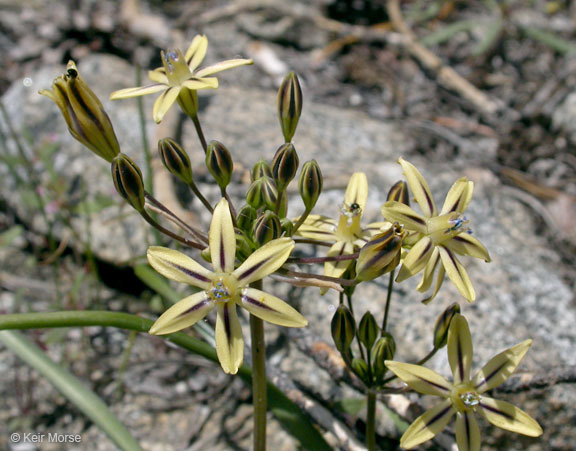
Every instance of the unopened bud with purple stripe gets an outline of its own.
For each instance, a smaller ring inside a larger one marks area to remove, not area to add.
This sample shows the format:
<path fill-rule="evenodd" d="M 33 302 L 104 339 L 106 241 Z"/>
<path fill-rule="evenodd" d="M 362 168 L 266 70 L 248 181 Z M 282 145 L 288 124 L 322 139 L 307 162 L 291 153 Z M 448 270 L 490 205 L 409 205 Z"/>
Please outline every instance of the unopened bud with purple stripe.
<path fill-rule="evenodd" d="M 399 264 L 400 260 L 402 243 L 405 233 L 401 225 L 394 223 L 385 231 L 375 235 L 361 249 L 356 265 L 356 279 L 360 281 L 366 281 L 371 280 L 393 270 Z"/>
<path fill-rule="evenodd" d="M 158 151 L 163 164 L 170 173 L 176 176 L 186 183 L 189 184 L 193 182 L 193 174 L 189 157 L 185 150 L 174 140 L 170 138 L 164 138 L 158 141 Z"/>
<path fill-rule="evenodd" d="M 279 89 L 277 102 L 278 108 L 279 119 L 285 141 L 287 143 L 291 141 L 295 133 L 302 110 L 303 99 L 302 98 L 302 92 L 298 78 L 294 72 L 290 72 L 285 77 Z"/>
<path fill-rule="evenodd" d="M 234 164 L 230 153 L 226 147 L 220 142 L 213 140 L 208 144 L 207 148 L 206 159 L 205 159 L 207 168 L 221 189 L 224 189 L 231 181 Z"/>
<path fill-rule="evenodd" d="M 141 170 L 127 155 L 120 153 L 112 160 L 111 169 L 114 185 L 119 194 L 134 208 L 141 213 L 144 209 L 145 201 L 145 192 Z"/>

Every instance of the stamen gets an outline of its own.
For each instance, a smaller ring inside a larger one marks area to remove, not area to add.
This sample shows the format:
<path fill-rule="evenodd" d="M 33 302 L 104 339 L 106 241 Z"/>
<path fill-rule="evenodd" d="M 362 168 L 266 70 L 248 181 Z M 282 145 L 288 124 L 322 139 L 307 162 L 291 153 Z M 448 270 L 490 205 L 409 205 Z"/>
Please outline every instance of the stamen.
<path fill-rule="evenodd" d="M 479 404 L 480 400 L 480 396 L 475 392 L 465 392 L 467 393 L 460 394 L 460 398 L 464 405 L 469 408 L 473 408 Z"/>
<path fill-rule="evenodd" d="M 230 296 L 230 292 L 229 291 L 222 281 L 216 281 L 213 285 L 209 291 L 209 295 L 214 301 L 219 302 L 225 301 L 229 300 Z"/>

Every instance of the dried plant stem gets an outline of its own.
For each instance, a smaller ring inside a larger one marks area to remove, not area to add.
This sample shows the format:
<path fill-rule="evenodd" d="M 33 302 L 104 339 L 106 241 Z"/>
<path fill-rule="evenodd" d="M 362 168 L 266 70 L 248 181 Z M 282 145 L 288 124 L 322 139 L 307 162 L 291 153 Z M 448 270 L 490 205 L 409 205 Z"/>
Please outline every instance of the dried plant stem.
<path fill-rule="evenodd" d="M 143 209 L 140 213 L 143 219 L 156 229 L 168 236 L 185 245 L 197 249 L 202 250 L 206 247 L 194 241 L 192 241 L 178 235 L 171 231 L 165 228 L 158 223 Z"/>
<path fill-rule="evenodd" d="M 186 223 L 180 218 L 176 215 L 163 204 L 152 196 L 152 194 L 145 192 L 146 199 L 149 203 L 148 207 L 155 210 L 190 234 L 192 236 L 207 245 L 208 243 L 208 239 L 205 234 Z"/>

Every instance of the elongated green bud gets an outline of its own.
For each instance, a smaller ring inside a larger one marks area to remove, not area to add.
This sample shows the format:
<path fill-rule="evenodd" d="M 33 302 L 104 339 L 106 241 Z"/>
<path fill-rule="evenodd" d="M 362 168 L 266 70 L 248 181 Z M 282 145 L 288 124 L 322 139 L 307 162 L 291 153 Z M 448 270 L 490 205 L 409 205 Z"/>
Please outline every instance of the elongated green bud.
<path fill-rule="evenodd" d="M 268 177 L 272 178 L 273 176 L 272 169 L 269 163 L 265 159 L 260 159 L 253 167 L 251 173 L 251 180 L 252 182 L 262 177 Z"/>
<path fill-rule="evenodd" d="M 369 353 L 372 347 L 379 333 L 379 328 L 374 317 L 370 312 L 366 312 L 363 316 L 360 322 L 358 329 L 358 337 L 360 341 L 365 347 Z"/>
<path fill-rule="evenodd" d="M 261 246 L 274 239 L 279 238 L 282 234 L 282 228 L 278 216 L 270 210 L 267 210 L 255 220 L 253 225 L 252 234 L 254 241 Z"/>
<path fill-rule="evenodd" d="M 364 382 L 368 385 L 370 384 L 369 375 L 369 369 L 367 363 L 363 359 L 359 358 L 353 358 L 351 363 L 351 367 L 354 373 Z"/>
<path fill-rule="evenodd" d="M 254 181 L 250 186 L 247 193 L 246 198 L 249 205 L 256 209 L 263 207 L 266 207 L 267 209 L 274 210 L 278 199 L 278 190 L 273 180 L 269 177 L 263 176 Z"/>
<path fill-rule="evenodd" d="M 237 226 L 242 230 L 247 233 L 251 233 L 253 223 L 257 216 L 257 210 L 248 204 L 245 204 L 237 213 Z"/>
<path fill-rule="evenodd" d="M 356 280 L 363 281 L 371 280 L 393 270 L 400 263 L 401 249 L 405 233 L 401 225 L 394 223 L 389 229 L 372 237 L 370 241 L 363 246 L 356 262 Z"/>
<path fill-rule="evenodd" d="M 354 339 L 356 331 L 356 325 L 353 316 L 347 307 L 341 304 L 336 310 L 331 322 L 331 334 L 337 349 L 343 356 L 347 356 L 350 350 L 351 343 Z"/>
<path fill-rule="evenodd" d="M 285 77 L 279 89 L 277 103 L 280 123 L 286 144 L 291 141 L 295 133 L 302 110 L 303 99 L 302 98 L 302 92 L 298 78 L 294 72 L 290 72 Z"/>
<path fill-rule="evenodd" d="M 371 351 L 371 359 L 373 374 L 376 382 L 380 382 L 386 372 L 386 368 L 384 362 L 387 360 L 392 360 L 394 356 L 396 349 L 395 341 L 392 335 L 385 333 L 375 343 Z"/>
<path fill-rule="evenodd" d="M 283 191 L 296 175 L 299 163 L 299 159 L 296 151 L 294 147 L 291 143 L 286 143 L 278 148 L 272 162 L 272 167 L 273 175 L 279 190 Z"/>
<path fill-rule="evenodd" d="M 144 210 L 145 198 L 145 191 L 143 181 L 142 174 L 139 168 L 127 155 L 120 153 L 112 161 L 111 166 L 112 178 L 117 192 L 135 209 L 140 212 Z"/>
<path fill-rule="evenodd" d="M 410 205 L 408 189 L 406 182 L 402 181 L 398 181 L 392 186 L 387 195 L 387 201 L 397 201 L 409 206 Z"/>
<path fill-rule="evenodd" d="M 230 182 L 232 177 L 233 167 L 234 167 L 232 157 L 227 148 L 220 142 L 213 140 L 208 144 L 206 156 L 206 165 L 208 169 L 221 189 L 224 189 Z"/>
<path fill-rule="evenodd" d="M 311 211 L 315 205 L 322 191 L 323 181 L 322 174 L 319 166 L 315 160 L 310 160 L 303 165 L 300 175 L 298 187 L 301 196 L 307 211 Z"/>
<path fill-rule="evenodd" d="M 434 331 L 434 340 L 433 344 L 435 349 L 439 349 L 443 347 L 447 344 L 448 332 L 451 322 L 455 315 L 460 313 L 460 307 L 458 303 L 454 303 L 447 307 L 444 311 L 438 318 L 435 324 Z"/>
<path fill-rule="evenodd" d="M 120 152 L 120 147 L 110 120 L 98 98 L 81 77 L 74 62 L 70 60 L 67 65 L 67 72 L 54 80 L 51 90 L 41 90 L 39 93 L 53 100 L 60 110 L 67 124 L 69 131 L 73 137 L 97 155 L 110 163 Z"/>
<path fill-rule="evenodd" d="M 158 149 L 162 162 L 169 172 L 181 179 L 184 182 L 188 184 L 193 182 L 193 174 L 189 157 L 185 150 L 174 140 L 170 138 L 164 138 L 158 141 Z"/>

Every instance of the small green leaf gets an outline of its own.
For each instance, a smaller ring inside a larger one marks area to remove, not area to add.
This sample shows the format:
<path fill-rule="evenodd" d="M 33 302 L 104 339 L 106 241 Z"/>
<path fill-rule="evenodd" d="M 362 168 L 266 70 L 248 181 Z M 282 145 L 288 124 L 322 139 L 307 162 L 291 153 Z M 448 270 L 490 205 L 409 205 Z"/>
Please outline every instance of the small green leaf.
<path fill-rule="evenodd" d="M 355 416 L 359 414 L 362 409 L 364 409 L 366 405 L 366 398 L 344 398 L 334 404 L 334 408 L 338 410 L 347 414 Z"/>
<path fill-rule="evenodd" d="M 37 371 L 52 384 L 72 403 L 98 426 L 122 450 L 142 450 L 138 443 L 98 396 L 84 385 L 80 380 L 65 368 L 52 361 L 42 350 L 23 334 L 17 331 L 0 331 L 0 342 L 21 359 Z"/>

